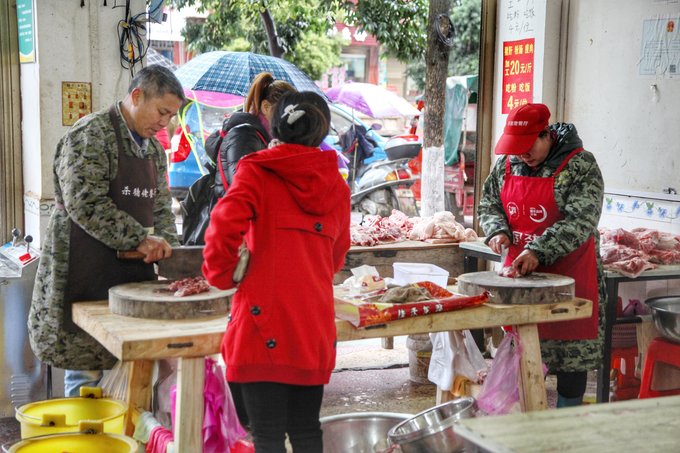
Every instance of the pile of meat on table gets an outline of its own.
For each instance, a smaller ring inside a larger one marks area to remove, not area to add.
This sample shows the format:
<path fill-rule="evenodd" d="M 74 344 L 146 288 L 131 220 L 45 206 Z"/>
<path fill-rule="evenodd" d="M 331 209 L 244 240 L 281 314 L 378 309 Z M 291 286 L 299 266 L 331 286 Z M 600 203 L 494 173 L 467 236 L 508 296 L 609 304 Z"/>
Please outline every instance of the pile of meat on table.
<path fill-rule="evenodd" d="M 629 231 L 621 228 L 615 229 L 600 228 L 600 252 L 603 265 L 606 269 L 615 271 L 632 278 L 639 276 L 643 271 L 657 268 L 658 265 L 673 265 L 680 264 L 680 236 L 646 228 L 635 228 Z"/>
<path fill-rule="evenodd" d="M 466 228 L 455 220 L 454 214 L 448 211 L 441 211 L 427 217 L 409 217 L 401 211 L 393 210 L 389 217 L 382 217 L 378 215 L 370 215 L 364 216 L 360 224 L 353 222 L 350 226 L 351 244 L 358 246 L 372 246 L 385 243 L 390 243 L 410 240 L 423 241 L 433 243 L 453 243 L 467 241 L 474 241 L 478 239 L 476 232 L 470 228 Z"/>
<path fill-rule="evenodd" d="M 189 277 L 174 281 L 168 285 L 167 290 L 174 292 L 173 296 L 180 297 L 184 297 L 196 294 L 198 294 L 210 291 L 210 286 L 202 275 L 195 277 Z"/>

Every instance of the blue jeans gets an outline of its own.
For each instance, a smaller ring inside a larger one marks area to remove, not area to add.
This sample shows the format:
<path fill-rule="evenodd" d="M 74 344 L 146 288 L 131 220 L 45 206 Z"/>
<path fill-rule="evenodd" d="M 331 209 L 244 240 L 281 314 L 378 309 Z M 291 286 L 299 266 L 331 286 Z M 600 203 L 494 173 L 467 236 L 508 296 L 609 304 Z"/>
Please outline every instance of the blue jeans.
<path fill-rule="evenodd" d="M 80 388 L 84 386 L 91 387 L 97 387 L 103 376 L 103 371 L 99 370 L 64 370 L 64 391 L 65 397 L 75 397 L 80 396 Z"/>

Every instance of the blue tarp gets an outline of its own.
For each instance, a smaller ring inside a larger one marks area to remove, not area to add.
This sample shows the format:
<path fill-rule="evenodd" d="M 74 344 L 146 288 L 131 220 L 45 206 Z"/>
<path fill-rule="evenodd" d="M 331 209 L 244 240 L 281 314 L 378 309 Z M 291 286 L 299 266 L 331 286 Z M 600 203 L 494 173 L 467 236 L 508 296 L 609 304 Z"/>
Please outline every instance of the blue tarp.
<path fill-rule="evenodd" d="M 445 165 L 448 166 L 456 165 L 459 161 L 459 148 L 464 117 L 471 92 L 477 92 L 478 78 L 477 74 L 469 76 L 456 76 L 447 78 L 446 87 L 445 112 L 444 119 L 444 133 Z"/>

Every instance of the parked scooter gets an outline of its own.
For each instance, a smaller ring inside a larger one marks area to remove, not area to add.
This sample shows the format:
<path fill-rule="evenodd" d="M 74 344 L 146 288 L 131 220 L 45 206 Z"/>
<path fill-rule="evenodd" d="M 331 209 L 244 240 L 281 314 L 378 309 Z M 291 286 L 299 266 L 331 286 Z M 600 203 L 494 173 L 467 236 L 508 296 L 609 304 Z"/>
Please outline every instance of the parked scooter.
<path fill-rule="evenodd" d="M 391 138 L 385 146 L 386 160 L 373 162 L 361 168 L 350 182 L 352 190 L 351 201 L 352 211 L 364 214 L 379 215 L 385 217 L 390 215 L 393 209 L 399 210 L 410 216 L 418 216 L 418 210 L 416 199 L 410 187 L 419 179 L 412 174 L 408 164 L 410 160 L 417 156 L 421 148 L 421 143 L 415 135 L 403 135 Z"/>

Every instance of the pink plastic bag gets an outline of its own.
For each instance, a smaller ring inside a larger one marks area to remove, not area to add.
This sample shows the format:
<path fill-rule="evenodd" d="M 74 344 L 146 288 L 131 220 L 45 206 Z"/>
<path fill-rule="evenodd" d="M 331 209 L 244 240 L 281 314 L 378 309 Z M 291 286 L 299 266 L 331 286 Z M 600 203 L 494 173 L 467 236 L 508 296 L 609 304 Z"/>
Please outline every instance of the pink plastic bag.
<path fill-rule="evenodd" d="M 214 360 L 206 357 L 205 362 L 206 370 L 204 392 L 204 416 L 203 427 L 204 453 L 221 453 L 225 451 L 225 444 L 231 448 L 235 446 L 236 442 L 246 436 L 246 432 L 239 422 L 232 397 L 221 369 Z"/>
<path fill-rule="evenodd" d="M 519 337 L 515 331 L 507 332 L 501 343 L 477 398 L 477 407 L 489 415 L 500 415 L 509 413 L 519 400 L 520 360 L 522 350 Z"/>
<path fill-rule="evenodd" d="M 204 415 L 202 431 L 203 437 L 203 453 L 250 452 L 253 445 L 243 439 L 248 435 L 238 420 L 234 403 L 222 369 L 218 365 L 212 358 L 205 358 L 204 408 Z M 174 385 L 171 389 L 171 409 L 173 432 L 175 424 L 176 398 L 176 388 Z"/>

